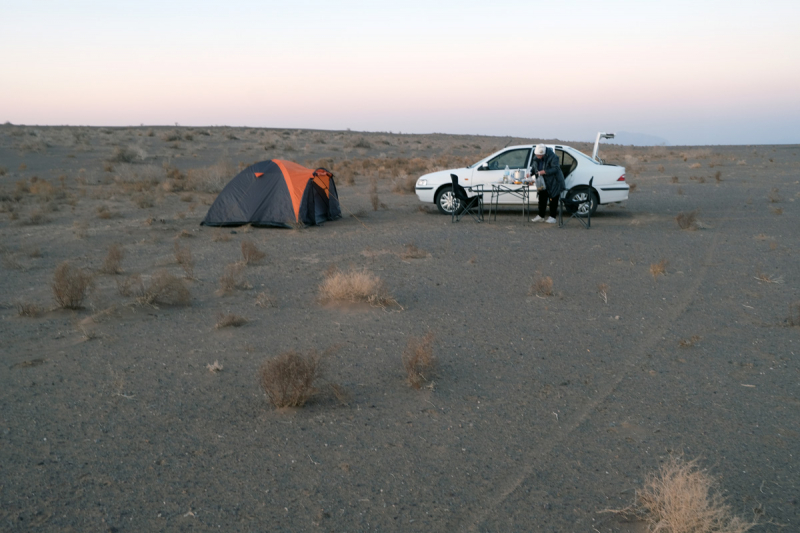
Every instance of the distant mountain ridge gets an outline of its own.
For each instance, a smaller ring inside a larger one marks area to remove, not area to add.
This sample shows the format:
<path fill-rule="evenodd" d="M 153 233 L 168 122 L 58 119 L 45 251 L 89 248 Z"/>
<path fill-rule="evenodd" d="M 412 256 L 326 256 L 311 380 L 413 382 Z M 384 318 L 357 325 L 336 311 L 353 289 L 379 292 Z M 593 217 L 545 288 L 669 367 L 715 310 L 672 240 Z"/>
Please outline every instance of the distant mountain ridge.
<path fill-rule="evenodd" d="M 657 136 L 647 134 L 621 131 L 616 133 L 615 138 L 606 142 L 621 145 L 648 146 L 667 145 L 670 144 L 668 140 Z"/>

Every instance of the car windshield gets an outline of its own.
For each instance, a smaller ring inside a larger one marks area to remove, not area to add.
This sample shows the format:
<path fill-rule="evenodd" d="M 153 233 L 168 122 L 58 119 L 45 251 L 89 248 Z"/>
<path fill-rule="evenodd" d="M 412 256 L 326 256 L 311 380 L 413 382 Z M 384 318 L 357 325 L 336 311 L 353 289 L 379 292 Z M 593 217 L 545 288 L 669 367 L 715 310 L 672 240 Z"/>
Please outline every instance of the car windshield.
<path fill-rule="evenodd" d="M 512 149 L 504 152 L 492 158 L 487 162 L 489 170 L 502 170 L 507 166 L 511 169 L 519 169 L 526 168 L 530 152 L 529 148 L 524 148 L 522 149 Z"/>

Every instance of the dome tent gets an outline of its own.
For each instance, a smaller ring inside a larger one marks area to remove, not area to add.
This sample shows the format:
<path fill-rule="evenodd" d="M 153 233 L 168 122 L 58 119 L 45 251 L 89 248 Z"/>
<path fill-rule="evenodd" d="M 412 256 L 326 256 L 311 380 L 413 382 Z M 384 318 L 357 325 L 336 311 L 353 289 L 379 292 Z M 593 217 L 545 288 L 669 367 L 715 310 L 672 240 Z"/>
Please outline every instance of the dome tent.
<path fill-rule="evenodd" d="M 316 225 L 342 217 L 333 176 L 330 172 L 323 168 L 312 170 L 290 161 L 274 159 L 256 163 L 240 172 L 225 186 L 211 206 L 201 225 L 214 226 L 237 226 L 242 225 L 290 227 L 295 224 Z"/>

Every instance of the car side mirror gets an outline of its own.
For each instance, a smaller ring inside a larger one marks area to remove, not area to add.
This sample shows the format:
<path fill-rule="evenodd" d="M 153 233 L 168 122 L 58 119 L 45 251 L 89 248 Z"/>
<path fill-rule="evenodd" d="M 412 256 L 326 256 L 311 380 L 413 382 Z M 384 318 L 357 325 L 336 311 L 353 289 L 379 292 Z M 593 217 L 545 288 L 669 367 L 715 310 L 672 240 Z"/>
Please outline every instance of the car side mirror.
<path fill-rule="evenodd" d="M 478 170 L 480 171 L 484 171 L 489 169 L 488 163 L 483 163 L 483 164 L 479 166 Z"/>

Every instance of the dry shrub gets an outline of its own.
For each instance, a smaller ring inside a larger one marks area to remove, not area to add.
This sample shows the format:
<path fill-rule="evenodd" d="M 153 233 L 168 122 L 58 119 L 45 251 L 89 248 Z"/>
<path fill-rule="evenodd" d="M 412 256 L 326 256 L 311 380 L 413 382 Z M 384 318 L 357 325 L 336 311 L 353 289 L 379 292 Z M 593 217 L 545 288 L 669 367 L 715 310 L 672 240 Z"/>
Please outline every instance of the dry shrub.
<path fill-rule="evenodd" d="M 689 166 L 690 169 L 696 169 L 701 168 L 702 165 L 699 163 L 695 163 Z"/>
<path fill-rule="evenodd" d="M 261 367 L 259 373 L 261 387 L 265 392 L 270 402 L 276 407 L 302 407 L 317 391 L 314 386 L 315 381 L 321 376 L 321 357 L 313 351 L 306 355 L 293 351 L 289 351 L 266 361 Z"/>
<path fill-rule="evenodd" d="M 91 274 L 83 269 L 72 266 L 69 261 L 64 261 L 55 269 L 53 281 L 51 285 L 55 301 L 60 308 L 71 309 L 80 309 L 88 291 L 93 286 L 93 278 Z"/>
<path fill-rule="evenodd" d="M 668 261 L 662 258 L 658 263 L 654 263 L 650 265 L 650 272 L 655 281 L 659 275 L 666 275 L 666 266 L 668 265 Z"/>
<path fill-rule="evenodd" d="M 600 283 L 598 286 L 598 293 L 600 297 L 604 302 L 606 305 L 608 302 L 608 292 L 609 288 L 608 284 L 604 283 Z"/>
<path fill-rule="evenodd" d="M 116 243 L 111 245 L 102 265 L 100 269 L 100 273 L 111 274 L 120 274 L 122 271 L 121 262 L 124 257 L 124 248 L 119 244 Z"/>
<path fill-rule="evenodd" d="M 384 307 L 400 304 L 389 294 L 382 280 L 374 274 L 365 270 L 352 269 L 348 272 L 344 272 L 334 269 L 326 273 L 324 280 L 319 287 L 321 302 L 365 302 L 375 306 Z"/>
<path fill-rule="evenodd" d="M 369 179 L 369 189 L 370 199 L 373 211 L 377 211 L 380 205 L 380 202 L 377 190 L 377 180 L 374 176 Z"/>
<path fill-rule="evenodd" d="M 81 221 L 73 221 L 73 231 L 76 238 L 82 239 L 87 237 L 88 233 L 88 229 L 89 227 L 87 222 Z"/>
<path fill-rule="evenodd" d="M 770 207 L 771 212 L 776 215 L 782 215 L 783 213 L 783 208 L 779 207 Z"/>
<path fill-rule="evenodd" d="M 783 198 L 782 197 L 779 193 L 779 189 L 777 188 L 772 188 L 768 196 L 769 201 L 772 203 L 776 203 L 781 202 Z"/>
<path fill-rule="evenodd" d="M 142 193 L 132 197 L 132 200 L 137 207 L 144 209 L 152 207 L 155 205 L 155 198 L 153 194 L 147 193 Z"/>
<path fill-rule="evenodd" d="M 134 274 L 122 279 L 117 279 L 116 283 L 118 292 L 121 296 L 128 297 L 136 296 L 138 297 L 144 294 L 144 288 L 141 276 L 140 274 Z"/>
<path fill-rule="evenodd" d="M 754 278 L 764 283 L 779 284 L 785 283 L 782 276 L 772 276 L 763 272 L 759 272 Z"/>
<path fill-rule="evenodd" d="M 40 316 L 43 312 L 42 308 L 38 305 L 34 303 L 24 302 L 21 301 L 16 303 L 17 310 L 19 316 L 35 318 Z"/>
<path fill-rule="evenodd" d="M 186 181 L 186 189 L 202 192 L 213 193 L 219 193 L 236 173 L 236 167 L 230 159 L 226 158 L 222 158 L 213 165 L 205 168 L 191 169 L 187 172 Z"/>
<path fill-rule="evenodd" d="M 432 345 L 434 338 L 433 332 L 429 332 L 424 337 L 418 338 L 414 337 L 410 338 L 405 349 L 402 354 L 402 362 L 407 375 L 408 383 L 414 388 L 419 389 L 424 382 L 428 380 L 426 373 L 429 377 L 435 363 L 435 359 L 432 352 Z"/>
<path fill-rule="evenodd" d="M 697 335 L 693 335 L 688 339 L 683 339 L 679 341 L 678 345 L 682 348 L 688 348 L 693 346 L 702 339 L 701 338 L 701 337 Z"/>
<path fill-rule="evenodd" d="M 181 279 L 174 276 L 165 270 L 158 270 L 151 278 L 149 285 L 145 287 L 140 284 L 138 291 L 137 302 L 141 304 L 175 306 L 189 306 L 192 298 L 189 290 Z"/>
<path fill-rule="evenodd" d="M 244 264 L 240 263 L 231 263 L 226 266 L 222 275 L 219 280 L 219 289 L 218 294 L 225 294 L 237 289 L 242 290 L 247 290 L 252 288 L 252 287 L 243 276 L 244 268 Z"/>
<path fill-rule="evenodd" d="M 677 176 L 672 176 L 671 181 L 673 183 L 679 183 L 679 177 Z"/>
<path fill-rule="evenodd" d="M 637 184 L 633 183 L 629 183 L 629 192 L 633 193 L 634 192 L 637 190 Z"/>
<path fill-rule="evenodd" d="M 689 212 L 681 212 L 677 215 L 675 219 L 680 229 L 685 230 L 695 230 L 699 229 L 699 222 L 697 218 L 699 210 L 694 210 Z"/>
<path fill-rule="evenodd" d="M 553 281 L 549 276 L 545 277 L 540 276 L 535 280 L 529 291 L 529 295 L 534 295 L 540 297 L 545 297 L 553 295 Z"/>
<path fill-rule="evenodd" d="M 127 163 L 132 163 L 138 159 L 145 160 L 146 155 L 142 149 L 137 147 L 115 147 L 112 155 L 109 159 L 108 162 Z"/>
<path fill-rule="evenodd" d="M 419 259 L 429 257 L 429 253 L 419 248 L 413 243 L 408 243 L 410 244 L 406 244 L 405 249 L 399 256 L 403 259 Z"/>
<path fill-rule="evenodd" d="M 717 183 L 720 183 L 722 180 L 721 176 L 722 176 L 721 170 L 720 172 L 719 170 L 715 172 L 714 177 L 714 178 Z"/>
<path fill-rule="evenodd" d="M 745 533 L 757 524 L 734 515 L 731 508 L 716 489 L 716 482 L 706 471 L 699 469 L 696 459 L 686 463 L 682 458 L 670 457 L 660 468 L 658 472 L 649 474 L 646 479 L 643 488 L 637 492 L 634 504 L 621 513 L 646 521 L 650 531 L 669 533 Z"/>
<path fill-rule="evenodd" d="M 187 279 L 196 279 L 194 275 L 194 262 L 191 251 L 188 246 L 186 247 L 181 247 L 178 242 L 174 242 L 174 256 L 177 263 L 183 268 Z"/>
<path fill-rule="evenodd" d="M 97 208 L 97 214 L 98 218 L 105 219 L 109 219 L 119 217 L 119 213 L 113 212 L 107 205 L 103 205 Z"/>
<path fill-rule="evenodd" d="M 253 265 L 257 264 L 265 258 L 266 254 L 258 249 L 254 242 L 247 240 L 243 240 L 241 244 L 241 248 L 244 264 L 249 265 Z"/>
<path fill-rule="evenodd" d="M 265 290 L 257 294 L 255 301 L 255 305 L 262 308 L 275 307 L 275 301 L 271 296 L 268 291 Z"/>
<path fill-rule="evenodd" d="M 399 194 L 410 194 L 415 193 L 415 188 L 417 179 L 416 176 L 404 174 L 401 174 L 392 179 L 391 192 Z"/>
<path fill-rule="evenodd" d="M 218 329 L 228 327 L 240 327 L 248 322 L 246 318 L 242 316 L 230 313 L 228 314 L 220 314 L 214 328 Z"/>

